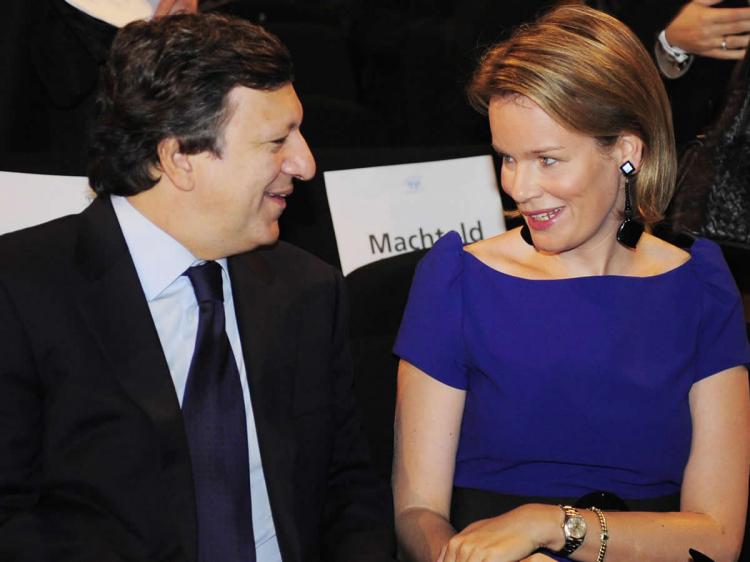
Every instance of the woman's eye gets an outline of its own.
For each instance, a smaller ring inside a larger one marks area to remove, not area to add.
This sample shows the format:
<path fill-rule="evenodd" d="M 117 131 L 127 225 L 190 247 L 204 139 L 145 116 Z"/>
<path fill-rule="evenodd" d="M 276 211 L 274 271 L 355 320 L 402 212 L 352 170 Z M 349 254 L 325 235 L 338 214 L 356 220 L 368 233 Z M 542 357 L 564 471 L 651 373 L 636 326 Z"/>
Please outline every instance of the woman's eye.
<path fill-rule="evenodd" d="M 546 167 L 554 164 L 558 161 L 555 158 L 542 156 L 539 158 L 542 165 Z"/>
<path fill-rule="evenodd" d="M 511 163 L 513 162 L 513 158 L 510 155 L 501 153 L 499 156 L 503 164 L 504 163 Z"/>

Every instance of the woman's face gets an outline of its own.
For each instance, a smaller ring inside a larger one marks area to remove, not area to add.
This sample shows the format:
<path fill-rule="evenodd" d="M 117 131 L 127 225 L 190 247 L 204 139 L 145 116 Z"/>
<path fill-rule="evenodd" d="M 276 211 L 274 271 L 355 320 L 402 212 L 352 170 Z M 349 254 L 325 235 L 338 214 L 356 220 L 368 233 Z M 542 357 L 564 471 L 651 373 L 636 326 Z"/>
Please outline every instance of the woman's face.
<path fill-rule="evenodd" d="M 535 247 L 543 252 L 560 253 L 583 247 L 595 248 L 604 243 L 614 241 L 624 205 L 624 180 L 618 166 L 630 155 L 623 148 L 622 138 L 610 149 L 604 149 L 591 137 L 563 128 L 528 98 L 519 96 L 493 97 L 488 108 L 493 145 L 502 158 L 501 184 L 504 190 L 516 203 L 530 229 Z"/>

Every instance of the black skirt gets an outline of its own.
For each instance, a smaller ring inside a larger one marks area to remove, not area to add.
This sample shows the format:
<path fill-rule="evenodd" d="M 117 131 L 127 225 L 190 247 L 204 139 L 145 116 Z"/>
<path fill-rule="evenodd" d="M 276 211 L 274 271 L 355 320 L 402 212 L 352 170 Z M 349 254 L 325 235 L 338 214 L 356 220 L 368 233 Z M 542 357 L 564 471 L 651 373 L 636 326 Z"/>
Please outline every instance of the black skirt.
<path fill-rule="evenodd" d="M 456 530 L 460 531 L 473 522 L 498 516 L 522 505 L 530 503 L 539 503 L 553 505 L 570 505 L 580 508 L 597 507 L 605 511 L 637 511 L 672 512 L 680 510 L 680 493 L 661 497 L 635 500 L 623 499 L 609 492 L 595 492 L 578 498 L 521 496 L 504 494 L 471 488 L 454 487 L 451 504 L 451 522 Z"/>

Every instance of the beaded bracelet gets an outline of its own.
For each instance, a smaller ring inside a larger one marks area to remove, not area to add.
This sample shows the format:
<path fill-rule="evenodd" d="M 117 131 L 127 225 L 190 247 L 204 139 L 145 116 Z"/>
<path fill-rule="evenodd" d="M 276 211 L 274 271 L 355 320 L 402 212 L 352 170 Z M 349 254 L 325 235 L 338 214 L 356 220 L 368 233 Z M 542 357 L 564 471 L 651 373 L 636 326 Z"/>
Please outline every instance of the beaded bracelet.
<path fill-rule="evenodd" d="M 596 562 L 602 562 L 604 561 L 607 548 L 607 544 L 609 537 L 606 519 L 602 511 L 598 508 L 594 507 L 590 507 L 589 509 L 597 515 L 600 525 L 600 548 Z"/>

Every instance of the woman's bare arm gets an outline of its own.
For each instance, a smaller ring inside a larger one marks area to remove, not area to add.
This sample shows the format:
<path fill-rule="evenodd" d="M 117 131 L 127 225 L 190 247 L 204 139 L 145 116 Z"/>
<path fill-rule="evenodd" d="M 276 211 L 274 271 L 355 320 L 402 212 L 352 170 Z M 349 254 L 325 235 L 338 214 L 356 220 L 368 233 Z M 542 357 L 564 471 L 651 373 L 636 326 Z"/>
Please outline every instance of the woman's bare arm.
<path fill-rule="evenodd" d="M 419 562 L 436 562 L 442 548 L 455 532 L 449 522 L 449 514 L 456 454 L 466 393 L 439 382 L 404 360 L 399 365 L 395 429 L 393 483 L 396 527 L 402 558 Z"/>
<path fill-rule="evenodd" d="M 736 367 L 702 380 L 694 385 L 689 397 L 693 424 L 693 436 L 690 456 L 685 470 L 681 498 L 681 511 L 676 513 L 606 513 L 610 537 L 606 557 L 607 562 L 630 562 L 634 560 L 648 560 L 652 562 L 685 562 L 688 558 L 688 548 L 696 548 L 717 562 L 736 561 L 741 545 L 747 504 L 750 463 L 750 393 L 748 389 L 748 374 L 744 367 Z M 451 539 L 443 561 L 450 562 L 482 560 L 515 561 L 532 551 L 536 544 L 555 550 L 562 548 L 561 511 L 557 506 L 530 504 L 498 517 L 475 523 Z M 583 544 L 570 558 L 584 562 L 596 560 L 599 548 L 598 521 L 592 512 L 582 510 L 590 530 Z"/>

